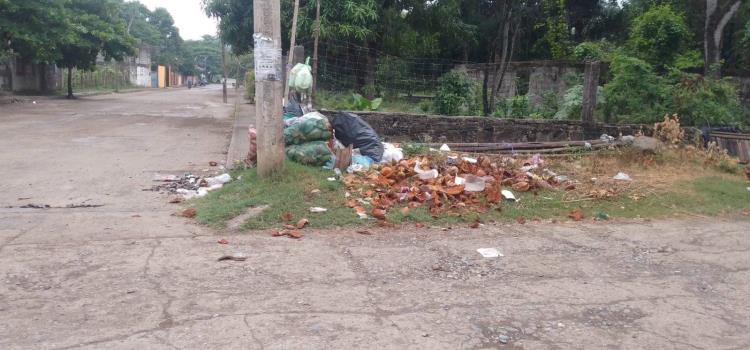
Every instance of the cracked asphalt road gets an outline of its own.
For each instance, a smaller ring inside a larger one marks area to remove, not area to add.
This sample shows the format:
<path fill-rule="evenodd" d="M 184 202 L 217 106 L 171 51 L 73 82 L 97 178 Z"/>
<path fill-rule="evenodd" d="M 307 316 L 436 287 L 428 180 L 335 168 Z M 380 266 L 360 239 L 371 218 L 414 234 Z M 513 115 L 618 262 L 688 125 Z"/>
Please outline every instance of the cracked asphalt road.
<path fill-rule="evenodd" d="M 91 97 L 78 101 L 44 100 L 36 104 L 1 106 L 0 120 L 2 179 L 0 183 L 0 326 L 0 349 L 605 349 L 750 349 L 750 220 L 740 217 L 586 224 L 489 225 L 480 229 L 426 230 L 374 230 L 370 237 L 347 230 L 308 231 L 303 240 L 270 237 L 264 232 L 218 232 L 170 215 L 178 209 L 158 193 L 146 192 L 155 171 L 201 171 L 212 160 L 223 160 L 231 127 L 231 106 L 221 105 L 218 91 L 197 89 L 158 91 Z M 29 203 L 63 207 L 70 204 L 99 204 L 103 207 L 70 209 L 23 209 Z M 496 259 L 483 259 L 475 249 L 495 246 L 506 256 Z M 218 256 L 237 251 L 249 255 L 245 262 L 216 262 Z M 230 245 L 217 245 L 217 238 L 228 238 Z"/>

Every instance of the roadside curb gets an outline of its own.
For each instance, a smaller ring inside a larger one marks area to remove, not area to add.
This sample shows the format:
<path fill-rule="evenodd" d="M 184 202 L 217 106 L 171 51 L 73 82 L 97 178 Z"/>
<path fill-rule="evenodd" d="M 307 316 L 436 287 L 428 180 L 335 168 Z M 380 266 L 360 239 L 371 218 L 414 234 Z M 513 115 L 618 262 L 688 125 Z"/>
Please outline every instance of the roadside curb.
<path fill-rule="evenodd" d="M 234 168 L 236 162 L 242 162 L 246 158 L 249 148 L 249 141 L 247 136 L 247 132 L 250 125 L 254 123 L 255 117 L 255 112 L 254 105 L 246 104 L 242 95 L 238 93 L 235 99 L 234 120 L 231 139 L 227 153 L 226 167 L 230 169 Z"/>
<path fill-rule="evenodd" d="M 86 92 L 75 94 L 78 97 L 88 97 L 104 95 L 113 94 L 124 94 L 140 92 L 153 90 L 157 90 L 159 89 L 151 88 L 143 88 L 139 89 L 131 89 L 116 91 L 110 91 L 92 92 L 88 93 Z M 66 96 L 62 96 L 63 99 Z"/>

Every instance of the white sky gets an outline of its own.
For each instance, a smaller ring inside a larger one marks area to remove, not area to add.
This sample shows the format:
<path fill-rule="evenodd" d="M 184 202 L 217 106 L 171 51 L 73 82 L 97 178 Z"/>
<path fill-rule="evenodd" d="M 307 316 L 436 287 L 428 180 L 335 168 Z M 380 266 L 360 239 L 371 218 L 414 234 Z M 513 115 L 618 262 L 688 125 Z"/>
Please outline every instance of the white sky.
<path fill-rule="evenodd" d="M 195 40 L 200 39 L 204 34 L 216 35 L 217 29 L 215 21 L 206 16 L 201 6 L 201 0 L 140 0 L 138 1 L 147 6 L 151 11 L 158 7 L 162 7 L 167 9 L 175 20 L 175 26 L 179 29 L 181 37 L 186 40 Z"/>

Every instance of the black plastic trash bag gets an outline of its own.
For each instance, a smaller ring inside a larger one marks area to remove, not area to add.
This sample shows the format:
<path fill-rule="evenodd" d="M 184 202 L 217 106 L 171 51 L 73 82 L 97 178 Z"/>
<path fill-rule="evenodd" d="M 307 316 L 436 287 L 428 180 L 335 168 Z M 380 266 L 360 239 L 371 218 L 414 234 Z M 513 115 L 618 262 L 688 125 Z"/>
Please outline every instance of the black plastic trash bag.
<path fill-rule="evenodd" d="M 292 115 L 295 117 L 300 117 L 304 115 L 304 113 L 301 106 L 300 105 L 292 95 L 286 105 L 283 109 L 284 114 Z"/>
<path fill-rule="evenodd" d="M 384 151 L 384 147 L 377 134 L 371 126 L 355 114 L 343 112 L 339 112 L 335 116 L 332 124 L 335 131 L 335 137 L 345 146 L 353 145 L 353 148 L 358 148 L 361 155 L 370 157 L 376 162 L 380 162 Z"/>

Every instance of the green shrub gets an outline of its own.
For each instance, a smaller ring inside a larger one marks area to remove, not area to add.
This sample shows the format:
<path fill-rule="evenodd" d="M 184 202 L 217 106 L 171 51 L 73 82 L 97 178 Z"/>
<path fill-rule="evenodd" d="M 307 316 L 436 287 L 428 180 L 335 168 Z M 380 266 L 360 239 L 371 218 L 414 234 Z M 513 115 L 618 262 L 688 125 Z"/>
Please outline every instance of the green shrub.
<path fill-rule="evenodd" d="M 383 101 L 382 97 L 371 100 L 368 99 L 359 94 L 354 93 L 356 94 L 352 94 L 352 102 L 349 107 L 349 109 L 357 111 L 375 111 L 379 109 Z"/>
<path fill-rule="evenodd" d="M 747 112 L 742 105 L 739 96 L 736 84 L 727 78 L 718 80 L 704 77 L 700 75 L 676 72 L 676 81 L 671 95 L 670 110 L 680 116 L 681 122 L 685 125 L 697 126 L 728 125 L 747 125 L 749 120 Z"/>
<path fill-rule="evenodd" d="M 614 121 L 636 123 L 651 123 L 660 121 L 665 114 L 678 114 L 684 126 L 736 125 L 745 126 L 750 123 L 747 109 L 742 106 L 736 85 L 729 79 L 716 80 L 695 74 L 690 74 L 674 69 L 666 76 L 658 76 L 649 64 L 639 59 L 625 56 L 617 56 L 611 64 L 612 79 L 604 88 L 604 100 L 602 106 L 608 121 Z"/>
<path fill-rule="evenodd" d="M 255 89 L 254 70 L 251 69 L 246 72 L 244 80 L 245 90 L 245 98 L 254 104 L 255 98 Z"/>
<path fill-rule="evenodd" d="M 681 70 L 702 68 L 704 65 L 704 59 L 701 52 L 697 50 L 690 50 L 677 56 L 676 61 L 675 59 L 674 67 Z"/>
<path fill-rule="evenodd" d="M 476 83 L 465 74 L 457 71 L 452 71 L 443 75 L 439 80 L 439 85 L 434 104 L 437 113 L 447 115 L 471 114 L 476 109 L 474 92 Z"/>
<path fill-rule="evenodd" d="M 633 55 L 644 60 L 662 71 L 668 66 L 673 66 L 678 55 L 689 41 L 691 34 L 685 21 L 684 15 L 676 12 L 668 5 L 662 5 L 653 7 L 634 20 L 628 45 Z"/>
<path fill-rule="evenodd" d="M 375 75 L 375 89 L 377 93 L 370 96 L 379 96 L 383 96 L 390 100 L 398 97 L 399 90 L 404 90 L 403 92 L 408 93 L 413 92 L 417 87 L 407 81 L 406 78 L 409 73 L 409 66 L 405 60 L 393 57 L 385 57 L 378 60 Z"/>
<path fill-rule="evenodd" d="M 429 100 L 424 100 L 419 103 L 419 108 L 421 112 L 425 113 L 429 113 L 432 109 L 432 102 Z"/>
<path fill-rule="evenodd" d="M 602 105 L 607 121 L 622 121 L 642 123 L 650 123 L 658 121 L 669 112 L 664 103 L 669 92 L 669 88 L 663 78 L 656 74 L 650 64 L 640 59 L 623 55 L 617 55 L 610 64 L 610 71 L 613 79 L 604 86 L 603 95 L 605 100 Z"/>
<path fill-rule="evenodd" d="M 540 97 L 540 102 L 538 106 L 532 106 L 533 109 L 535 109 L 534 113 L 542 117 L 538 119 L 550 119 L 554 117 L 559 108 L 559 99 L 555 91 L 549 91 L 544 93 Z"/>
<path fill-rule="evenodd" d="M 361 94 L 368 98 L 375 98 L 380 96 L 380 92 L 374 84 L 368 84 L 361 88 Z"/>
<path fill-rule="evenodd" d="M 340 110 L 349 109 L 351 96 L 350 94 L 343 94 L 332 92 L 325 90 L 318 90 L 316 93 L 316 97 L 315 101 L 316 107 L 323 108 L 323 109 Z"/>
<path fill-rule="evenodd" d="M 526 118 L 530 116 L 532 112 L 527 95 L 521 95 L 498 100 L 493 116 L 503 118 Z"/>
<path fill-rule="evenodd" d="M 563 97 L 558 109 L 553 118 L 560 120 L 570 119 L 575 120 L 580 119 L 583 102 L 583 85 L 575 85 L 567 90 Z M 603 87 L 599 86 L 597 89 L 597 107 L 602 107 L 605 103 L 605 98 L 603 92 Z"/>
<path fill-rule="evenodd" d="M 605 60 L 609 60 L 613 54 L 615 48 L 612 44 L 605 40 L 592 42 L 584 42 L 577 45 L 573 51 L 573 57 L 578 60 L 582 61 Z"/>

